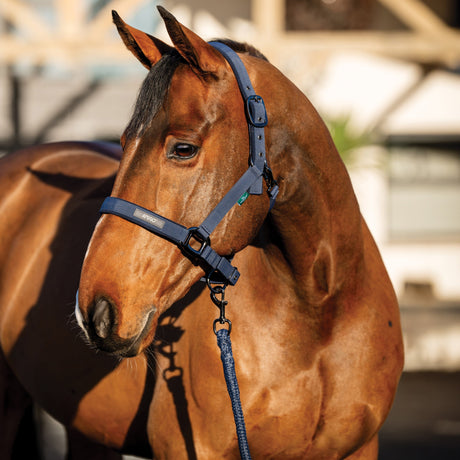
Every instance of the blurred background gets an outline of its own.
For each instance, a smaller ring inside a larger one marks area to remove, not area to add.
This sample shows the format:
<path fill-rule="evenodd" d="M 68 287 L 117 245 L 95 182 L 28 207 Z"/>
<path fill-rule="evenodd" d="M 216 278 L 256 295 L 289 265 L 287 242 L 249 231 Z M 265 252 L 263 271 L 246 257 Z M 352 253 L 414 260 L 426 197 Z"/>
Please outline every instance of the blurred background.
<path fill-rule="evenodd" d="M 194 0 L 183 1 L 119 0 L 2 0 L 0 4 L 0 156 L 28 145 L 57 140 L 95 140 L 118 141 L 130 114 L 145 69 L 126 51 L 111 22 L 111 10 L 115 8 L 128 23 L 168 41 L 154 5 L 160 3 L 204 38 L 229 37 L 254 44 L 308 96 L 329 126 L 337 146 L 349 170 L 364 215 L 379 246 L 400 302 L 406 354 L 405 369 L 392 412 L 381 433 L 380 459 L 460 459 L 460 2 L 456 0 Z M 62 458 L 61 445 L 45 423 L 43 430 L 48 459 Z"/>

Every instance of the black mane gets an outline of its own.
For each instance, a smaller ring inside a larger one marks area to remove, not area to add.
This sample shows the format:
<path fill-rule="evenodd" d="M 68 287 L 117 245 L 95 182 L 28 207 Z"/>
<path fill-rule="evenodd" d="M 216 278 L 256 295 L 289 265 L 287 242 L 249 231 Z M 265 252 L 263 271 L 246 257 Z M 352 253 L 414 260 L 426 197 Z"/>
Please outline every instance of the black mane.
<path fill-rule="evenodd" d="M 238 42 L 230 39 L 218 39 L 214 41 L 220 42 L 226 45 L 232 49 L 236 52 L 241 54 L 245 54 L 262 59 L 268 62 L 268 59 L 257 49 L 251 45 L 247 43 Z"/>
<path fill-rule="evenodd" d="M 150 70 L 142 84 L 134 108 L 133 115 L 126 129 L 125 133 L 127 138 L 138 136 L 142 135 L 160 109 L 167 94 L 173 74 L 180 63 L 185 62 L 176 50 L 169 54 L 165 54 Z M 218 41 L 228 46 L 237 52 L 250 55 L 267 61 L 264 55 L 251 45 L 245 43 L 241 43 L 228 39 L 219 39 Z"/>
<path fill-rule="evenodd" d="M 125 134 L 127 138 L 133 137 L 142 135 L 160 109 L 167 93 L 173 74 L 180 63 L 184 61 L 176 51 L 174 54 L 166 54 L 152 67 L 141 85 L 137 99 L 134 108 L 133 115 L 126 129 Z"/>

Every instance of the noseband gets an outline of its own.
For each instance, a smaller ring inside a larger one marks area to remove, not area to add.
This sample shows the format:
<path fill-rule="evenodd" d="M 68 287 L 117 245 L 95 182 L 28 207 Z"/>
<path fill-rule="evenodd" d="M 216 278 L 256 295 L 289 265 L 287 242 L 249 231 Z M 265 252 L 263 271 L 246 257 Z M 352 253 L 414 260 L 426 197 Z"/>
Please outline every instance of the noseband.
<path fill-rule="evenodd" d="M 249 133 L 249 143 L 250 149 L 249 166 L 246 171 L 210 213 L 200 226 L 187 228 L 162 216 L 128 201 L 115 197 L 106 197 L 100 209 L 100 213 L 107 214 L 113 214 L 140 226 L 149 231 L 175 244 L 195 263 L 202 262 L 210 268 L 206 276 L 209 281 L 211 275 L 217 274 L 219 281 L 226 285 L 235 285 L 240 275 L 236 267 L 232 266 L 231 259 L 216 253 L 211 246 L 210 235 L 237 201 L 240 205 L 249 194 L 261 195 L 263 190 L 262 178 L 265 180 L 270 201 L 270 211 L 273 206 L 278 192 L 278 186 L 267 163 L 265 149 L 265 141 L 264 128 L 267 124 L 267 115 L 263 99 L 255 93 L 245 66 L 235 51 L 223 43 L 217 42 L 210 42 L 228 61 L 235 75 L 240 91 L 245 102 L 245 110 Z"/>

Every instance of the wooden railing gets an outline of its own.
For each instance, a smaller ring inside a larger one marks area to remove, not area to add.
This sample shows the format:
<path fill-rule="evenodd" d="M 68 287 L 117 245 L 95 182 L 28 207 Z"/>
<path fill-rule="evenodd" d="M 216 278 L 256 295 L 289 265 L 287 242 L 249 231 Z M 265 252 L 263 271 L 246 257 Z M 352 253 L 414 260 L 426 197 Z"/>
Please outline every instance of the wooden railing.
<path fill-rule="evenodd" d="M 346 50 L 358 50 L 382 54 L 411 61 L 455 68 L 460 64 L 460 32 L 447 26 L 435 13 L 419 0 L 377 0 L 381 5 L 392 13 L 407 27 L 407 31 L 300 31 L 286 31 L 284 26 L 285 10 L 285 0 L 252 0 L 252 17 L 258 33 L 258 46 L 264 45 L 264 51 L 268 49 L 270 56 L 275 63 L 286 50 L 299 53 L 328 52 Z"/>
<path fill-rule="evenodd" d="M 127 16 L 137 10 L 144 0 L 113 0 L 100 10 L 93 19 L 88 20 L 85 8 L 86 2 L 71 0 L 54 0 L 55 26 L 51 27 L 40 15 L 33 1 L 29 3 L 23 0 L 3 0 L 0 4 L 0 17 L 4 25 L 9 23 L 9 27 L 3 26 L 3 32 L 0 36 L 0 64 L 10 64 L 21 61 L 36 65 L 59 61 L 62 64 L 73 66 L 83 62 L 117 61 L 128 59 L 129 55 L 118 38 L 112 34 L 113 28 L 110 10 L 115 9 L 120 12 L 123 16 Z"/>
<path fill-rule="evenodd" d="M 334 50 L 360 50 L 383 54 L 412 61 L 456 68 L 460 63 L 460 32 L 449 27 L 420 0 L 377 0 L 408 27 L 408 31 L 324 31 L 285 31 L 285 0 L 252 0 L 252 20 L 257 32 L 254 36 L 255 45 L 263 48 L 274 62 L 288 49 L 292 52 L 306 53 L 318 51 L 327 52 Z M 20 60 L 35 64 L 59 61 L 70 66 L 83 62 L 101 61 L 118 62 L 129 58 L 120 41 L 111 33 L 112 29 L 110 10 L 117 9 L 124 18 L 135 12 L 145 0 L 112 0 L 89 22 L 84 10 L 86 2 L 71 0 L 53 0 L 57 26 L 51 27 L 40 17 L 33 2 L 28 3 L 24 0 L 2 0 L 0 4 L 0 20 L 12 25 L 19 35 L 4 28 L 0 36 L 0 64 L 11 64 Z M 193 9 L 193 0 L 186 4 Z"/>

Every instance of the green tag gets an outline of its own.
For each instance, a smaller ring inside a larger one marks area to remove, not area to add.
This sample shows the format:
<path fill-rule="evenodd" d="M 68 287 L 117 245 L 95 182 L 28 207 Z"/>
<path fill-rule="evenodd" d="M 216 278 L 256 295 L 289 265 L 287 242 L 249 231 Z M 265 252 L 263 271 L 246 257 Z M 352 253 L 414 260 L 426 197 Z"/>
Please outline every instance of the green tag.
<path fill-rule="evenodd" d="M 238 199 L 237 203 L 241 206 L 247 198 L 249 196 L 249 192 L 247 191 Z"/>

